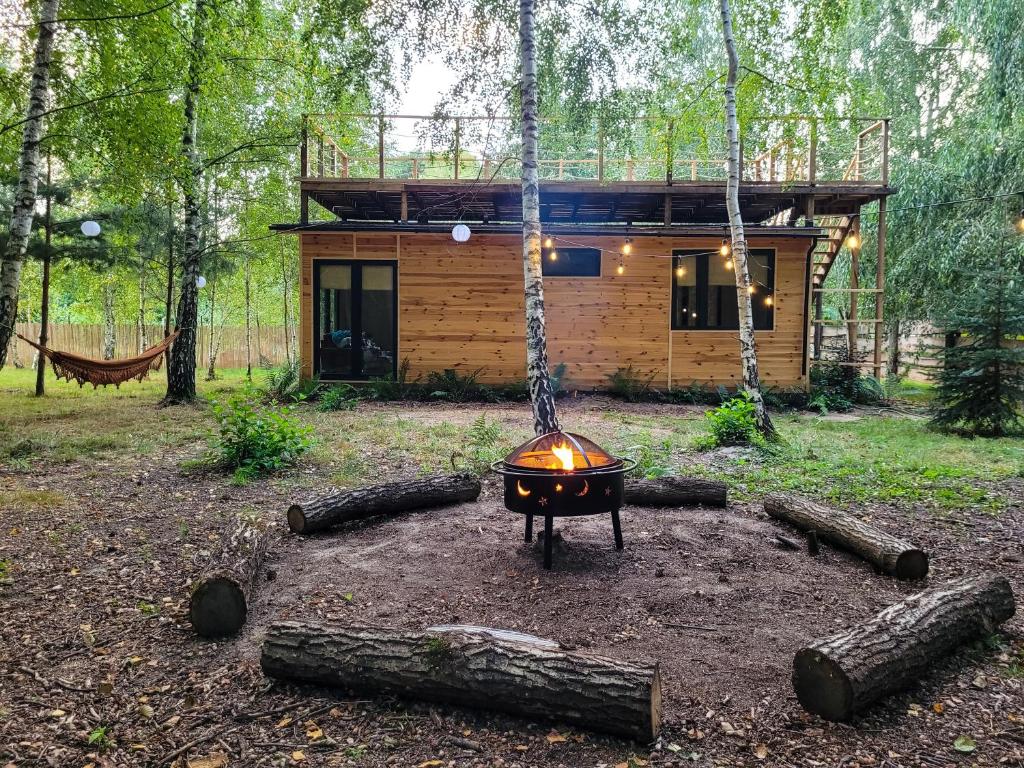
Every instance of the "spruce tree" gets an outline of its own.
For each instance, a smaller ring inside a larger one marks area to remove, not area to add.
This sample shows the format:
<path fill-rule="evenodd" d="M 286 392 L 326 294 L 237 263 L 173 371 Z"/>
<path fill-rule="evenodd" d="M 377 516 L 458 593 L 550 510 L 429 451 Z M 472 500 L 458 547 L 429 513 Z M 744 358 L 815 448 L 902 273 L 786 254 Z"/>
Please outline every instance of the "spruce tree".
<path fill-rule="evenodd" d="M 953 338 L 957 340 L 941 349 L 939 355 L 941 365 L 935 375 L 936 391 L 932 409 L 932 424 L 941 429 L 973 435 L 997 437 L 1021 430 L 1024 407 L 1024 277 L 1019 259 L 1010 259 L 1004 252 L 984 268 L 967 275 L 966 287 L 960 301 L 942 317 L 942 327 L 948 339 Z"/>

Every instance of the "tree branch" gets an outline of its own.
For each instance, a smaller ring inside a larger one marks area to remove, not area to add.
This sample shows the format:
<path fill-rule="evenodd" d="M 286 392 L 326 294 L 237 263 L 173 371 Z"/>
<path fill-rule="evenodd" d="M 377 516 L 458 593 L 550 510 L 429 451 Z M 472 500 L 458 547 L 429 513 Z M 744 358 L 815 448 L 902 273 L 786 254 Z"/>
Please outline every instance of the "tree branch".
<path fill-rule="evenodd" d="M 93 104 L 114 98 L 130 97 L 131 96 L 165 92 L 169 91 L 170 87 L 159 87 L 126 92 L 113 92 L 72 104 L 52 108 L 41 113 L 37 117 L 44 117 L 52 114 Z M 25 118 L 16 122 L 4 125 L 0 129 L 0 135 L 16 128 L 28 122 L 29 118 Z"/>

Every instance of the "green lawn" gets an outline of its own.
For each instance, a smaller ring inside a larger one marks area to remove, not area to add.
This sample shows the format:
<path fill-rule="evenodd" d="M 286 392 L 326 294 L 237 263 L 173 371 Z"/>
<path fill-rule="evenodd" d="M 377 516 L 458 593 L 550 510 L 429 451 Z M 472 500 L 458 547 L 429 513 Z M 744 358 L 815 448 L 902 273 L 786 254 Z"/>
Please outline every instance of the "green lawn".
<path fill-rule="evenodd" d="M 770 491 L 791 490 L 838 502 L 873 501 L 905 505 L 919 504 L 940 511 L 971 506 L 995 512 L 1006 505 L 1024 475 L 1024 439 L 972 440 L 936 433 L 922 420 L 897 411 L 871 410 L 840 419 L 801 412 L 774 416 L 785 443 L 770 452 L 706 452 L 693 447 L 706 428 L 699 409 L 667 406 L 652 407 L 586 399 L 562 402 L 562 419 L 567 429 L 587 434 L 611 450 L 638 458 L 645 473 L 689 473 L 724 479 L 739 498 L 756 498 Z M 156 407 L 165 389 L 162 372 L 145 382 L 94 390 L 48 378 L 46 398 L 34 398 L 32 372 L 7 369 L 0 372 L 0 461 L 20 466 L 68 461 L 88 457 L 159 457 L 182 464 L 201 455 L 215 425 L 206 398 L 222 397 L 244 386 L 243 371 L 222 371 L 218 381 L 198 383 L 203 400 L 195 407 L 163 409 Z M 530 435 L 529 407 L 521 403 L 509 405 L 366 403 L 351 411 L 321 413 L 311 403 L 298 406 L 297 417 L 314 428 L 316 445 L 304 464 L 317 472 L 286 473 L 271 480 L 289 484 L 322 483 L 325 477 L 339 485 L 355 485 L 393 474 L 442 471 L 454 465 L 480 470 Z"/>

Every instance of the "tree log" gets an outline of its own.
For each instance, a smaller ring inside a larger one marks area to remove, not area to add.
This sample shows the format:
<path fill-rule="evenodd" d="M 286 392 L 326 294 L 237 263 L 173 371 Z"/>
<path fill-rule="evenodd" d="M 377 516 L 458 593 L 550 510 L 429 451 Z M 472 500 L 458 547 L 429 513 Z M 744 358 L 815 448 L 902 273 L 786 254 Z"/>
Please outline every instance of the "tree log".
<path fill-rule="evenodd" d="M 818 538 L 851 551 L 872 563 L 883 572 L 902 579 L 920 579 L 928 574 L 928 557 L 926 553 L 907 542 L 895 537 L 848 514 L 796 496 L 780 494 L 771 494 L 764 499 L 764 510 L 769 516 L 791 524 L 804 531 L 815 530 Z"/>
<path fill-rule="evenodd" d="M 661 711 L 660 677 L 657 662 L 630 663 L 559 648 L 555 643 L 483 628 L 441 627 L 425 631 L 284 621 L 270 626 L 262 649 L 261 666 L 268 676 L 363 692 L 383 693 L 480 709 L 496 710 L 523 717 L 567 723 L 648 742 L 654 739 L 660 729 Z"/>
<path fill-rule="evenodd" d="M 638 479 L 626 479 L 624 489 L 624 503 L 638 506 L 671 507 L 699 505 L 725 507 L 727 500 L 727 486 L 723 482 L 699 478 L 681 477 L 674 476 L 648 480 Z"/>
<path fill-rule="evenodd" d="M 459 473 L 384 484 L 343 491 L 303 503 L 291 504 L 287 513 L 289 525 L 293 532 L 307 534 L 323 530 L 335 525 L 376 515 L 394 513 L 420 508 L 440 506 L 472 501 L 479 496 L 481 489 L 479 478 L 471 473 Z"/>
<path fill-rule="evenodd" d="M 244 625 L 247 615 L 247 603 L 261 570 L 270 541 L 271 535 L 265 526 L 239 517 L 228 524 L 220 538 L 219 550 L 196 581 L 191 594 L 189 617 L 195 631 L 203 637 L 216 637 L 234 634 Z"/>
<path fill-rule="evenodd" d="M 929 671 L 938 659 L 965 642 L 993 631 L 996 626 L 1012 617 L 1016 609 L 1009 582 L 1003 577 L 993 574 L 982 574 L 957 580 L 919 593 L 889 607 L 861 626 L 818 640 L 797 652 L 794 660 L 793 685 L 801 705 L 808 711 L 832 721 L 846 721 L 869 704 L 910 684 Z"/>

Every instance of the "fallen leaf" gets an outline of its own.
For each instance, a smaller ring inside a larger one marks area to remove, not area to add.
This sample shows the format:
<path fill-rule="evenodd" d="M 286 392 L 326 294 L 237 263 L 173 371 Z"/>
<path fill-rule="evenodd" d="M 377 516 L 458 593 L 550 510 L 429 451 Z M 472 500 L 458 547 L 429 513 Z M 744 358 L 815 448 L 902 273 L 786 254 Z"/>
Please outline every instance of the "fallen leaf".
<path fill-rule="evenodd" d="M 220 752 L 216 752 L 206 756 L 193 759 L 188 761 L 187 768 L 224 768 L 228 765 L 228 761 L 226 755 Z"/>
<path fill-rule="evenodd" d="M 758 743 L 753 749 L 754 754 L 759 760 L 763 760 L 768 756 L 769 751 L 766 745 L 762 743 Z"/>
<path fill-rule="evenodd" d="M 523 753 L 527 752 L 529 748 L 527 745 L 519 744 L 520 745 L 515 745 L 514 749 L 519 752 Z"/>
<path fill-rule="evenodd" d="M 139 664 L 144 661 L 143 657 L 137 656 L 133 656 L 128 659 L 128 663 L 134 666 Z"/>
<path fill-rule="evenodd" d="M 935 702 L 932 706 L 933 711 L 938 714 L 942 714 L 944 711 L 944 704 L 940 702 Z"/>
<path fill-rule="evenodd" d="M 149 719 L 153 717 L 154 713 L 153 708 L 149 705 L 144 703 L 139 705 L 138 711 L 140 715 L 144 718 Z"/>
<path fill-rule="evenodd" d="M 549 744 L 562 743 L 567 741 L 567 738 L 559 732 L 552 730 L 547 736 L 546 738 Z"/>
<path fill-rule="evenodd" d="M 323 738 L 323 732 L 315 722 L 310 720 L 305 723 L 306 729 L 306 737 L 314 741 Z"/>
<path fill-rule="evenodd" d="M 301 762 L 306 759 L 305 755 L 301 750 L 296 750 L 292 752 L 291 759 L 296 762 Z"/>
<path fill-rule="evenodd" d="M 276 725 L 277 728 L 283 728 L 289 726 L 293 722 L 293 718 L 285 716 Z"/>
<path fill-rule="evenodd" d="M 961 735 L 955 740 L 953 745 L 955 750 L 964 753 L 969 753 L 974 752 L 977 746 L 975 740 L 971 737 Z"/>
<path fill-rule="evenodd" d="M 680 745 L 674 743 L 670 743 L 665 746 L 667 750 L 674 753 L 679 752 L 683 749 Z"/>
<path fill-rule="evenodd" d="M 981 674 L 979 674 L 972 680 L 972 684 L 975 688 L 982 689 L 987 688 L 987 680 L 985 676 Z"/>

